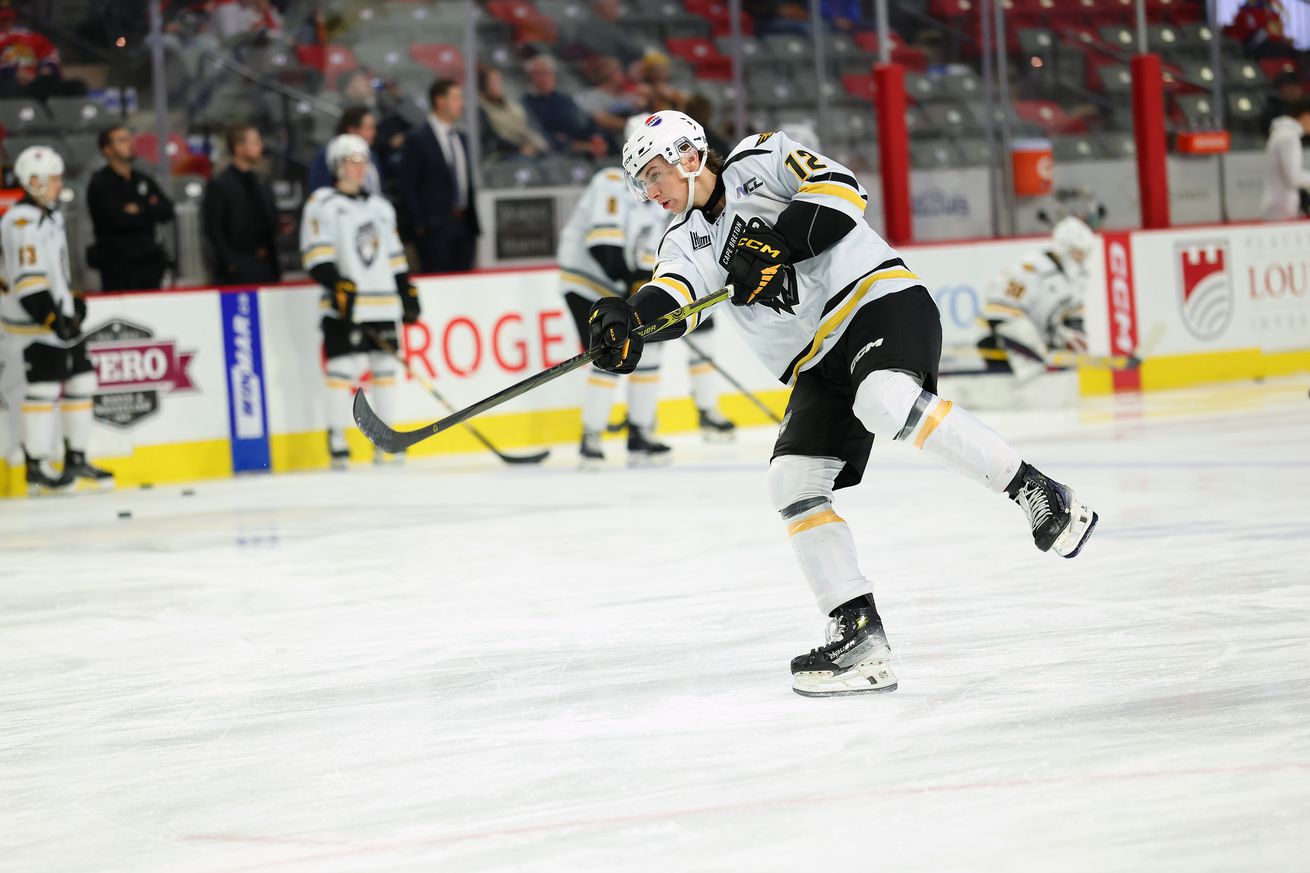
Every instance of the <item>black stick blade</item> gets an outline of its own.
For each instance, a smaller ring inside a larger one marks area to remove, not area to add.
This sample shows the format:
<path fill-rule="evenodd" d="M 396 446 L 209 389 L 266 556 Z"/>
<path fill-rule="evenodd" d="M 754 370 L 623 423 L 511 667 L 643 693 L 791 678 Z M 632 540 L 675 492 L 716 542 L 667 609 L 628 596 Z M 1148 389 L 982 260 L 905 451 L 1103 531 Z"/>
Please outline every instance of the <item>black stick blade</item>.
<path fill-rule="evenodd" d="M 524 455 L 514 455 L 499 451 L 496 452 L 502 461 L 508 464 L 515 465 L 534 465 L 543 462 L 550 454 L 550 450 L 546 449 L 535 453 Z"/>
<path fill-rule="evenodd" d="M 403 450 L 410 444 L 403 439 L 406 435 L 393 430 L 374 412 L 361 389 L 357 389 L 353 404 L 353 417 L 361 432 L 377 447 L 388 453 L 395 453 Z"/>

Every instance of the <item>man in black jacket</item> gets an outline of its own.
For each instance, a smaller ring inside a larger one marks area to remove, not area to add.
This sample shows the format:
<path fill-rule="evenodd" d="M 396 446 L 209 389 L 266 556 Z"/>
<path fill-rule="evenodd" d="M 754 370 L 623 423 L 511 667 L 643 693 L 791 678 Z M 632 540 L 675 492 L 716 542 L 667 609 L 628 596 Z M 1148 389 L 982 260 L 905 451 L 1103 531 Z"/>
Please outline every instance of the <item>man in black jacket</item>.
<path fill-rule="evenodd" d="M 213 278 L 217 284 L 254 284 L 278 282 L 281 276 L 276 247 L 278 220 L 272 191 L 253 171 L 264 153 L 259 131 L 250 124 L 238 123 L 228 128 L 226 137 L 232 163 L 207 184 L 202 205 L 203 228 L 214 254 Z"/>
<path fill-rule="evenodd" d="M 108 163 L 91 177 L 87 191 L 87 201 L 95 232 L 95 241 L 88 252 L 88 261 L 100 272 L 103 290 L 151 290 L 159 288 L 168 264 L 168 256 L 161 243 L 159 225 L 174 219 L 174 204 L 152 178 L 134 169 L 132 163 L 135 157 L 132 135 L 126 127 L 120 124 L 102 129 L 97 142 Z"/>
<path fill-rule="evenodd" d="M 400 192 L 419 258 L 421 273 L 437 273 L 465 271 L 471 268 L 480 231 L 467 137 L 453 127 L 463 113 L 462 87 L 451 80 L 435 81 L 428 91 L 432 112 L 424 123 L 411 130 L 405 140 L 400 176 Z"/>

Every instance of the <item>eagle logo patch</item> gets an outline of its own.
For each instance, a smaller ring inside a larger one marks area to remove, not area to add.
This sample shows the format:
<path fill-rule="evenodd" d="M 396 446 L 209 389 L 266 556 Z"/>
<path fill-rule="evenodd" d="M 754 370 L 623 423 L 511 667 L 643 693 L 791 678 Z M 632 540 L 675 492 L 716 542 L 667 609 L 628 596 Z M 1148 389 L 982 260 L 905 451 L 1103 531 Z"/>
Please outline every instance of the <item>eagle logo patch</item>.
<path fill-rule="evenodd" d="M 360 226 L 356 232 L 356 245 L 357 253 L 365 267 L 371 267 L 377 257 L 380 250 L 380 236 L 376 225 L 370 221 Z"/>

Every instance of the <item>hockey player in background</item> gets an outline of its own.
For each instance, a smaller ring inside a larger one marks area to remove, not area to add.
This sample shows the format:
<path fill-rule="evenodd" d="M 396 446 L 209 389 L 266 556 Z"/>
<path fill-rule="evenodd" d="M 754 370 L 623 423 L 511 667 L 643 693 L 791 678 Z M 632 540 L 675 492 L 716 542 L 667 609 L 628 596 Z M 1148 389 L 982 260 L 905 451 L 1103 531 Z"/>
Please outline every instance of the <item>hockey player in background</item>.
<path fill-rule="evenodd" d="M 69 260 L 63 214 L 58 210 L 64 164 L 57 152 L 43 145 L 26 148 L 14 163 L 14 174 L 25 195 L 0 220 L 0 245 L 3 249 L 7 287 L 0 296 L 0 319 L 6 332 L 21 346 L 27 385 L 21 406 L 28 493 L 37 494 L 69 489 L 82 480 L 98 488 L 113 487 L 112 474 L 89 463 L 86 457 L 97 379 L 82 332 L 87 310 L 84 298 L 70 288 Z M 55 406 L 59 406 L 65 449 L 62 472 L 55 472 L 50 455 L 55 441 Z"/>
<path fill-rule="evenodd" d="M 1083 319 L 1083 309 L 1089 275 L 1087 267 L 1095 247 L 1096 235 L 1088 225 L 1077 217 L 1069 216 L 1058 222 L 1053 229 L 1049 245 L 1039 252 L 1027 255 L 995 279 L 982 309 L 982 318 L 989 333 L 977 344 L 991 372 L 1009 372 L 1022 382 L 1045 372 L 1047 367 L 1057 365 L 1056 353 L 1086 354 L 1087 342 Z"/>
<path fill-rule="evenodd" d="M 329 143 L 326 157 L 337 184 L 314 191 L 306 202 L 301 224 L 301 248 L 304 267 L 323 288 L 321 325 L 326 366 L 328 449 L 333 467 L 343 469 L 350 463 L 345 431 L 353 425 L 352 400 L 355 389 L 368 369 L 372 404 L 384 418 L 391 419 L 397 366 L 394 358 L 377 340 L 399 349 L 397 319 L 411 325 L 419 319 L 420 307 L 416 288 L 410 283 L 406 259 L 398 235 L 394 209 L 386 199 L 362 190 L 369 168 L 370 155 L 368 143 L 357 135 L 343 133 Z M 388 459 L 379 450 L 374 457 L 376 463 Z"/>
<path fill-rule="evenodd" d="M 935 394 L 942 332 L 936 304 L 922 282 L 863 219 L 868 196 L 849 170 L 775 132 L 746 137 L 726 158 L 709 151 L 702 126 L 678 111 L 655 112 L 623 148 L 623 168 L 638 198 L 655 201 L 676 217 L 659 246 L 654 278 L 629 299 L 601 298 L 589 314 L 589 339 L 602 368 L 629 373 L 642 359 L 644 341 L 636 329 L 729 283 L 734 287 L 728 311 L 757 357 L 793 389 L 767 475 L 768 491 L 822 612 L 830 617 L 826 644 L 792 660 L 793 689 L 805 696 L 820 696 L 894 690 L 897 681 L 889 666 L 890 651 L 868 578 L 859 568 L 852 531 L 833 509 L 833 490 L 860 482 L 875 435 L 912 443 L 997 494 L 1005 494 L 1024 511 L 1037 547 L 1070 558 L 1080 553 L 1098 516 L 1067 487 L 1042 474 L 981 420 Z M 697 327 L 694 317 L 658 335 L 671 339 Z"/>
<path fill-rule="evenodd" d="M 604 296 L 625 297 L 649 280 L 655 263 L 655 249 L 668 223 L 668 215 L 653 202 L 636 202 L 631 196 L 621 168 L 605 168 L 594 174 L 562 232 L 557 254 L 562 293 L 584 341 L 588 337 L 587 316 L 593 302 Z M 661 356 L 655 347 L 628 376 L 628 451 L 630 464 L 642 465 L 666 462 L 671 449 L 653 437 L 658 402 Z M 694 349 L 689 349 L 690 378 L 702 432 L 711 440 L 731 439 L 736 428 L 717 411 L 718 395 L 716 380 L 709 359 L 712 333 L 703 324 Z M 598 468 L 604 461 L 601 439 L 608 423 L 617 376 L 594 366 L 588 373 L 583 398 L 583 434 L 579 453 L 584 470 Z M 646 116 L 630 118 L 627 129 L 630 134 L 638 129 Z"/>

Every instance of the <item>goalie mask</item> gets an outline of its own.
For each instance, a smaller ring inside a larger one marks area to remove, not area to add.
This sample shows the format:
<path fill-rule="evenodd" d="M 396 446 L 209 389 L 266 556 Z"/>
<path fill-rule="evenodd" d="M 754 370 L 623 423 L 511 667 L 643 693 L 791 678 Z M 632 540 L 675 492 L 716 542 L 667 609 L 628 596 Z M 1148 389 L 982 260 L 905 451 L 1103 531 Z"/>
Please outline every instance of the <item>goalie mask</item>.
<path fill-rule="evenodd" d="M 47 146 L 31 146 L 20 153 L 14 165 L 13 172 L 20 186 L 35 200 L 48 209 L 56 207 L 55 199 L 47 195 L 50 177 L 64 175 L 64 162 L 57 152 Z"/>
<path fill-rule="evenodd" d="M 672 110 L 664 110 L 647 116 L 635 133 L 629 136 L 623 148 L 622 161 L 625 176 L 634 195 L 640 203 L 649 200 L 646 183 L 638 177 L 650 161 L 658 156 L 664 158 L 681 177 L 687 180 L 688 192 L 686 210 L 692 208 L 694 197 L 694 181 L 704 169 L 709 146 L 703 127 L 684 113 Z M 699 167 L 690 173 L 682 165 L 683 158 L 692 150 L 700 156 Z"/>
<path fill-rule="evenodd" d="M 1096 241 L 1096 235 L 1087 224 L 1077 217 L 1069 216 L 1058 222 L 1052 232 L 1052 244 L 1061 259 L 1074 265 L 1085 272 Z"/>

